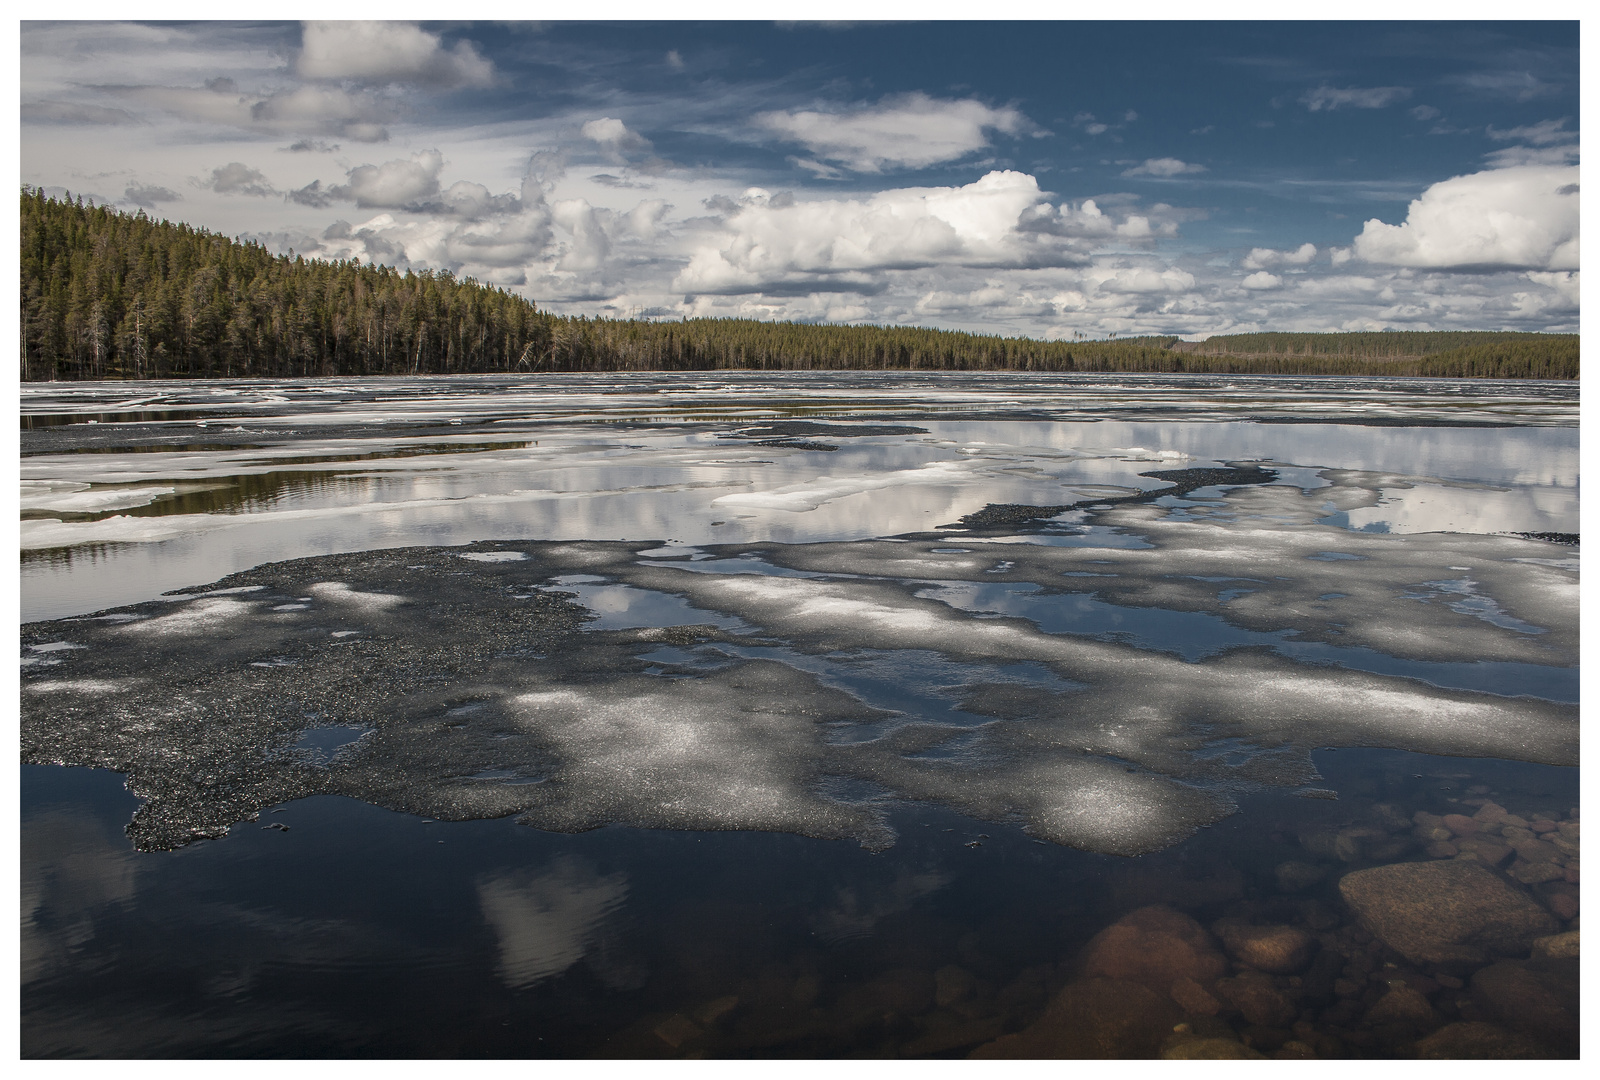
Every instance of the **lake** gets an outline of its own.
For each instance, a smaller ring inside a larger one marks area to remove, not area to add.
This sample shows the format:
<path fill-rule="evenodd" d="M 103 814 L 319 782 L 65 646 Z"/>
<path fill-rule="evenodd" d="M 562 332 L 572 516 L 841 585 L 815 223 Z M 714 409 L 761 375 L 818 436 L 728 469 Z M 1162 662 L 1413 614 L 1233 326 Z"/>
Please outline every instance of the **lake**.
<path fill-rule="evenodd" d="M 1578 775 L 1578 387 L 1566 383 L 1199 376 L 720 372 L 23 385 L 22 392 L 22 1044 L 25 1057 L 1564 1057 L 1577 1051 Z"/>

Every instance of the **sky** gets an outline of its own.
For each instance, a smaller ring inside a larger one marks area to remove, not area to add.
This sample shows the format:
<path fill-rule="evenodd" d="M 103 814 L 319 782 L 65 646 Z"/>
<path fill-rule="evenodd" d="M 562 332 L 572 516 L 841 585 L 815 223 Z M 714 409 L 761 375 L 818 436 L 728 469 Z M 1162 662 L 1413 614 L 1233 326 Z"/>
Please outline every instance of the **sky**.
<path fill-rule="evenodd" d="M 557 313 L 649 318 L 724 317 L 912 325 L 1049 338 L 1299 330 L 1578 330 L 1578 22 L 1013 22 L 23 22 L 20 32 L 20 181 L 312 256 L 446 270 L 510 289 Z"/>

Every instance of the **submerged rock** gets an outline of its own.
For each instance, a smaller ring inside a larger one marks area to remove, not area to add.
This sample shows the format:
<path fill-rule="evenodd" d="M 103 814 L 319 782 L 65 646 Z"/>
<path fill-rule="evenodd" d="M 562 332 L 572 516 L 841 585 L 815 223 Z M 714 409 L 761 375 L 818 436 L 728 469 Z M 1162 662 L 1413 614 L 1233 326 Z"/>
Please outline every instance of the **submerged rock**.
<path fill-rule="evenodd" d="M 1174 981 L 1169 993 L 1173 1000 L 1190 1016 L 1214 1016 L 1222 1010 L 1223 1006 L 1219 1000 L 1196 981 L 1190 978 L 1181 978 Z"/>
<path fill-rule="evenodd" d="M 1414 1048 L 1415 1056 L 1422 1059 L 1528 1059 L 1549 1057 L 1549 1051 L 1535 1042 L 1495 1024 L 1480 1021 L 1452 1023 L 1418 1041 Z"/>
<path fill-rule="evenodd" d="M 1526 955 L 1534 939 L 1560 929 L 1554 917 L 1528 895 L 1487 869 L 1471 861 L 1457 859 L 1389 865 L 1350 873 L 1339 881 L 1340 893 L 1368 930 L 1412 962 L 1422 964 L 1481 964 L 1494 957 Z"/>
<path fill-rule="evenodd" d="M 1161 1058 L 1167 1060 L 1218 1060 L 1241 1059 L 1264 1059 L 1265 1055 L 1254 1050 L 1235 1039 L 1215 1038 L 1195 1039 L 1191 1038 L 1176 1042 L 1162 1051 Z"/>
<path fill-rule="evenodd" d="M 978 1047 L 969 1057 L 976 1059 L 1017 1059 L 1060 1058 L 1074 1059 L 1151 1058 L 1158 1055 L 1162 1042 L 1183 1015 L 1171 1001 L 1136 981 L 1095 977 L 1069 984 L 1052 1000 L 1039 1020 L 1028 1028 Z"/>
<path fill-rule="evenodd" d="M 1239 1011 L 1248 1023 L 1271 1027 L 1282 1027 L 1292 1023 L 1297 1014 L 1296 1006 L 1287 994 L 1274 983 L 1271 977 L 1259 972 L 1247 971 L 1236 977 L 1222 980 L 1217 985 L 1218 994 Z"/>
<path fill-rule="evenodd" d="M 1227 961 L 1211 936 L 1196 920 L 1171 908 L 1157 905 L 1136 910 L 1099 932 L 1083 950 L 1083 974 L 1138 982 L 1161 994 L 1168 994 L 1175 981 L 1187 979 L 1199 984 L 1209 983 L 1227 973 Z"/>
<path fill-rule="evenodd" d="M 1242 964 L 1267 973 L 1286 975 L 1302 971 L 1310 962 L 1316 947 L 1316 940 L 1305 931 L 1285 925 L 1252 926 L 1235 919 L 1223 919 L 1212 927 L 1229 954 Z"/>
<path fill-rule="evenodd" d="M 1550 959 L 1577 958 L 1579 954 L 1579 931 L 1574 930 L 1537 939 L 1532 943 L 1531 954 L 1533 959 Z"/>
<path fill-rule="evenodd" d="M 1562 1052 L 1576 1053 L 1579 1027 L 1579 972 L 1577 958 L 1499 962 L 1476 972 L 1471 981 L 1472 997 L 1490 1017 L 1523 1034 Z"/>
<path fill-rule="evenodd" d="M 1430 1026 L 1437 1021 L 1434 1011 L 1426 996 L 1405 984 L 1391 989 L 1366 1012 L 1366 1023 L 1375 1026 L 1398 1025 L 1417 1028 Z"/>

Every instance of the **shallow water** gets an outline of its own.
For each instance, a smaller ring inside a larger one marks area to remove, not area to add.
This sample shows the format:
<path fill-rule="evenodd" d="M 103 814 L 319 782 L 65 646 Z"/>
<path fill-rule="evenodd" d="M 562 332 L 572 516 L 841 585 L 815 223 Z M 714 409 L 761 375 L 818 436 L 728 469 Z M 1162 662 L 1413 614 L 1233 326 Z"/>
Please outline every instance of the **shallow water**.
<path fill-rule="evenodd" d="M 1364 867 L 1464 860 L 1490 864 L 1550 938 L 1576 925 L 1577 567 L 1577 469 L 1576 388 L 1558 384 L 1193 377 L 812 376 L 740 374 L 26 386 L 23 441 L 24 1053 L 30 1056 L 200 1055 L 571 1056 L 1564 1056 L 1566 960 L 1501 940 L 1472 963 L 1419 958 L 1370 933 L 1337 882 Z M 1077 1045 L 1048 1041 L 1110 973 L 1118 1000 L 1137 1000 L 1090 938 L 1150 903 L 1181 908 L 1230 948 L 1230 972 L 1195 998 L 1162 974 L 1146 1012 Z M 1294 928 L 1311 943 L 1295 969 L 1265 973 L 1235 946 L 1239 923 Z M 1163 496 L 1163 470 L 1246 479 Z M 1480 814 L 1483 834 L 1433 836 L 1448 813 Z M 1537 1016 L 1513 1007 L 1535 982 L 1554 1003 Z"/>

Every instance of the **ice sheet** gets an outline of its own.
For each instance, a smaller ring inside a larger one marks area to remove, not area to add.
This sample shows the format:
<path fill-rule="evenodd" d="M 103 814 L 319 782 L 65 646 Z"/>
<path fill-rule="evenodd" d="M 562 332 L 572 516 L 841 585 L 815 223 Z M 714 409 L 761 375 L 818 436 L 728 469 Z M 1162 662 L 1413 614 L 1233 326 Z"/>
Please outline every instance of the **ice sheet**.
<path fill-rule="evenodd" d="M 1024 827 L 1043 839 L 1120 855 L 1158 849 L 1231 812 L 1235 793 L 1266 783 L 1299 787 L 1316 781 L 1311 748 L 1370 745 L 1561 764 L 1576 762 L 1577 710 L 1560 702 L 1469 692 L 1246 650 L 1192 662 L 1125 644 L 1044 631 L 1036 621 L 984 615 L 919 595 L 934 568 L 946 580 L 987 574 L 1000 550 L 1015 557 L 1006 577 L 1061 576 L 1062 563 L 1095 565 L 1136 594 L 1164 576 L 1103 559 L 1142 554 L 976 543 L 963 552 L 935 553 L 932 542 L 707 548 L 672 559 L 641 557 L 660 543 L 522 543 L 374 552 L 273 564 L 216 583 L 215 594 L 140 605 L 141 620 L 29 624 L 23 646 L 75 643 L 50 670 L 25 669 L 22 736 L 25 759 L 120 768 L 145 801 L 129 828 L 139 846 L 161 849 L 216 835 L 274 802 L 315 793 L 345 794 L 442 820 L 515 815 L 540 828 L 577 831 L 615 822 L 654 828 L 779 830 L 854 840 L 872 849 L 893 843 L 884 800 L 926 800 Z M 1400 598 L 1380 618 L 1403 612 L 1457 658 L 1483 651 L 1480 642 L 1573 639 L 1575 610 L 1533 636 L 1450 606 Z M 1479 588 L 1503 565 L 1513 575 L 1571 574 L 1522 560 L 1549 544 L 1479 536 L 1473 576 Z M 638 593 L 656 618 L 603 628 L 576 591 Z M 371 732 L 327 761 L 297 747 L 307 730 L 340 725 Z M 752 561 L 829 569 L 828 577 L 713 572 L 705 563 Z M 1403 568 L 1417 538 L 1340 535 L 1364 544 L 1377 577 L 1388 562 L 1375 545 L 1388 545 Z M 1314 581 L 1335 565 L 1279 555 Z M 514 549 L 521 560 L 461 559 Z M 867 784 L 883 798 L 855 797 L 849 783 Z M 1308 525 L 1317 546 L 1338 530 Z M 1466 565 L 1454 547 L 1430 555 Z M 306 595 L 304 610 L 273 610 Z"/>

